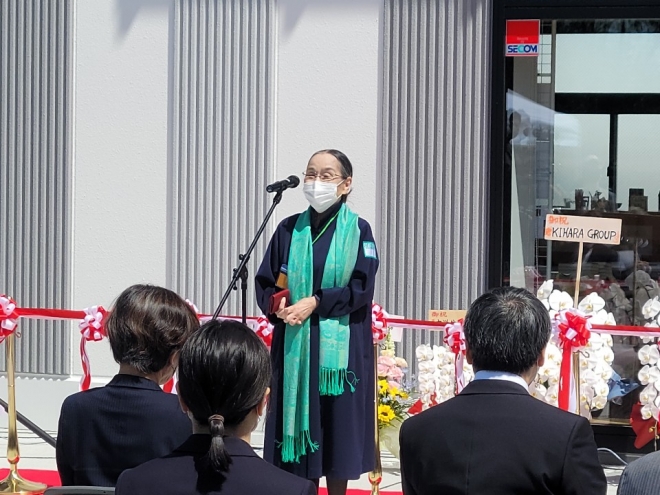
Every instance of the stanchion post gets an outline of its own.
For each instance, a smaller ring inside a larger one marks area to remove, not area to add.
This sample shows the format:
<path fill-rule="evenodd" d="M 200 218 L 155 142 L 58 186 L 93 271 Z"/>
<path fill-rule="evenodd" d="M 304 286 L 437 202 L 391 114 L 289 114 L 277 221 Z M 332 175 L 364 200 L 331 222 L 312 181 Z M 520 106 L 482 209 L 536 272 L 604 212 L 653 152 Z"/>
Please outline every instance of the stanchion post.
<path fill-rule="evenodd" d="M 379 487 L 382 477 L 382 469 L 380 453 L 380 446 L 378 422 L 378 358 L 379 346 L 376 342 L 373 347 L 374 353 L 374 431 L 375 453 L 375 465 L 374 470 L 369 473 L 369 478 L 371 485 L 371 494 L 376 495 L 380 494 Z"/>
<path fill-rule="evenodd" d="M 575 413 L 580 416 L 581 414 L 580 406 L 581 402 L 580 365 L 580 354 L 579 351 L 573 353 L 573 379 L 575 383 L 576 395 Z M 584 243 L 579 241 L 577 266 L 576 269 L 576 284 L 574 294 L 574 306 L 577 310 L 579 301 L 580 285 L 582 266 L 583 251 Z"/>
<path fill-rule="evenodd" d="M 6 368 L 8 387 L 8 432 L 7 459 L 10 465 L 10 470 L 8 475 L 4 480 L 0 481 L 0 494 L 9 494 L 22 495 L 41 494 L 48 487 L 44 484 L 31 482 L 23 479 L 18 472 L 17 467 L 20 457 L 17 430 L 17 420 L 15 394 L 15 334 L 11 333 L 5 340 L 6 344 Z"/>

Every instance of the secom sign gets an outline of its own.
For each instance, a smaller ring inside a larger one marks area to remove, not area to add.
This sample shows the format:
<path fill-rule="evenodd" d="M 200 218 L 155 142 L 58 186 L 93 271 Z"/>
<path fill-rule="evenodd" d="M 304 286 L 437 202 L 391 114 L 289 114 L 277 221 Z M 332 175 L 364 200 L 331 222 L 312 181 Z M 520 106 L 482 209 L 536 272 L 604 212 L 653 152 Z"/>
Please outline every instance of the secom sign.
<path fill-rule="evenodd" d="M 507 55 L 512 56 L 518 55 L 519 56 L 538 56 L 538 44 L 515 44 L 513 45 L 507 45 Z"/>
<path fill-rule="evenodd" d="M 510 20 L 506 20 L 506 28 L 505 41 L 506 51 L 505 55 L 508 57 L 521 56 L 527 56 L 529 57 L 538 56 L 539 52 L 540 32 L 540 20 Z"/>

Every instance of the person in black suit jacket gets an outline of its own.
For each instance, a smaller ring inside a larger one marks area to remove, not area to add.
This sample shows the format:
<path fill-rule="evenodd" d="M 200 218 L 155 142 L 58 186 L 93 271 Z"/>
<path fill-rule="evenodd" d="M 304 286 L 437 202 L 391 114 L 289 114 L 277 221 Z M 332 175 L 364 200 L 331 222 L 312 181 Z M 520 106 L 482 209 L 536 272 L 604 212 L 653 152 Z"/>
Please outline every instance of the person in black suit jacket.
<path fill-rule="evenodd" d="M 604 495 L 607 490 L 606 478 L 598 460 L 597 449 L 589 423 L 585 418 L 560 410 L 530 396 L 527 388 L 544 362 L 544 351 L 551 335 L 551 323 L 547 311 L 538 299 L 523 289 L 499 288 L 481 296 L 470 307 L 465 319 L 466 358 L 476 371 L 475 378 L 459 395 L 404 422 L 400 432 L 400 448 L 403 495 L 464 495 L 539 495 L 543 494 Z"/>
<path fill-rule="evenodd" d="M 105 327 L 115 360 L 120 364 L 119 373 L 106 386 L 74 394 L 65 400 L 61 409 L 56 448 L 56 459 L 62 485 L 114 486 L 121 472 L 151 459 L 168 454 L 191 434 L 191 427 L 187 417 L 181 412 L 176 396 L 163 392 L 160 386 L 173 376 L 179 352 L 184 342 L 199 326 L 197 315 L 177 294 L 164 288 L 145 285 L 135 285 L 125 290 L 118 298 L 106 321 Z"/>
<path fill-rule="evenodd" d="M 660 450 L 652 453 L 648 454 L 626 466 L 620 478 L 618 486 L 617 495 L 658 495 L 660 484 Z"/>
<path fill-rule="evenodd" d="M 270 357 L 267 348 L 251 329 L 239 322 L 210 320 L 185 344 L 180 356 L 177 389 L 181 406 L 191 419 L 193 427 L 193 435 L 170 455 L 150 461 L 136 468 L 125 471 L 119 478 L 116 488 L 116 495 L 188 495 L 199 494 L 246 495 L 316 495 L 316 488 L 313 483 L 279 469 L 260 458 L 249 445 L 250 437 L 266 407 L 271 377 Z"/>

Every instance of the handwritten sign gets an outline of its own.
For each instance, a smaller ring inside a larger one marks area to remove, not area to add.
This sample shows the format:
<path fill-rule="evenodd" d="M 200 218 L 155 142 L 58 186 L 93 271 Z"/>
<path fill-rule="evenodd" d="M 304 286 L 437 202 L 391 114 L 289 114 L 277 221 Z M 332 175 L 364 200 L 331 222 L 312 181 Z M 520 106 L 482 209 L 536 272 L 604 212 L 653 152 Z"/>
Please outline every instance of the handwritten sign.
<path fill-rule="evenodd" d="M 571 242 L 581 242 L 595 244 L 605 244 L 616 245 L 620 244 L 621 238 L 621 230 L 622 220 L 597 217 L 591 217 L 560 215 L 547 214 L 546 219 L 544 238 L 547 240 L 551 240 Z"/>
<path fill-rule="evenodd" d="M 429 320 L 439 322 L 455 322 L 465 317 L 466 313 L 466 310 L 429 310 Z"/>

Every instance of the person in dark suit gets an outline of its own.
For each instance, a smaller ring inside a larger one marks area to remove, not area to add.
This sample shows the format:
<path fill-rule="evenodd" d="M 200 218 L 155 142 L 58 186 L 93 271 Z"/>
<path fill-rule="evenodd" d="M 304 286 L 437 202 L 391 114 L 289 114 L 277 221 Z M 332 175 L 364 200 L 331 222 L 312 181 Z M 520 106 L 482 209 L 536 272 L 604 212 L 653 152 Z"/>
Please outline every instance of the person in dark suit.
<path fill-rule="evenodd" d="M 617 495 L 658 495 L 660 484 L 660 452 L 654 452 L 644 456 L 628 465 L 624 470 L 619 481 Z"/>
<path fill-rule="evenodd" d="M 114 486 L 121 472 L 151 459 L 165 455 L 183 442 L 191 432 L 190 422 L 179 406 L 176 396 L 164 392 L 160 387 L 172 377 L 177 365 L 178 354 L 185 341 L 199 326 L 198 317 L 182 298 L 168 289 L 146 285 L 135 285 L 122 292 L 108 316 L 105 327 L 114 358 L 120 366 L 119 373 L 104 387 L 91 389 L 69 396 L 62 405 L 57 436 L 56 459 L 62 485 Z"/>
<path fill-rule="evenodd" d="M 266 409 L 271 377 L 270 357 L 267 348 L 251 329 L 239 322 L 211 320 L 189 339 L 182 350 L 179 365 L 177 389 L 182 409 L 189 415 L 193 426 L 193 435 L 171 454 L 126 471 L 120 476 L 116 488 L 116 495 L 186 495 L 199 494 L 246 495 L 316 495 L 316 489 L 313 483 L 286 472 L 262 460 L 250 446 L 251 434 Z"/>
<path fill-rule="evenodd" d="M 607 489 L 606 478 L 598 460 L 597 450 L 589 422 L 583 417 L 557 409 L 532 397 L 528 392 L 528 386 L 544 362 L 544 351 L 551 335 L 551 323 L 547 311 L 538 299 L 523 289 L 506 287 L 494 290 L 479 297 L 469 308 L 464 323 L 467 361 L 475 367 L 475 379 L 457 396 L 405 421 L 400 432 L 400 448 L 403 495 L 460 494 L 483 495 L 539 495 L 543 494 L 604 495 Z"/>

